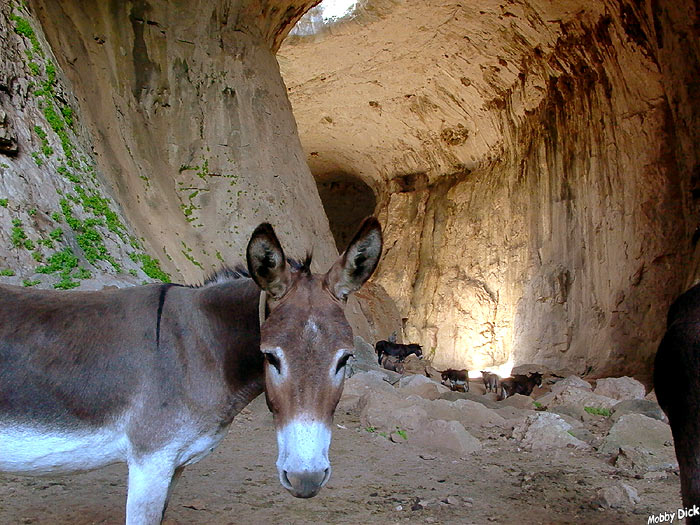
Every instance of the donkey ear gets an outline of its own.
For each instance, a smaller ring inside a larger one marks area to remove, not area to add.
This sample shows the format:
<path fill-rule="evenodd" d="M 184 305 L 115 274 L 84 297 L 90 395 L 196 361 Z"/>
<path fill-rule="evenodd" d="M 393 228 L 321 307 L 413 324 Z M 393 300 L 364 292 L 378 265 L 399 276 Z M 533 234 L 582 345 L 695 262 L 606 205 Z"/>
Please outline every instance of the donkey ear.
<path fill-rule="evenodd" d="M 380 223 L 375 217 L 367 217 L 345 251 L 333 265 L 325 277 L 326 285 L 335 296 L 342 301 L 346 301 L 349 294 L 359 289 L 369 278 L 377 267 L 382 252 L 382 235 Z"/>
<path fill-rule="evenodd" d="M 280 243 L 270 223 L 262 223 L 255 229 L 248 244 L 246 254 L 248 271 L 257 284 L 274 298 L 280 298 L 286 293 L 290 283 L 290 274 L 285 261 L 285 256 Z"/>

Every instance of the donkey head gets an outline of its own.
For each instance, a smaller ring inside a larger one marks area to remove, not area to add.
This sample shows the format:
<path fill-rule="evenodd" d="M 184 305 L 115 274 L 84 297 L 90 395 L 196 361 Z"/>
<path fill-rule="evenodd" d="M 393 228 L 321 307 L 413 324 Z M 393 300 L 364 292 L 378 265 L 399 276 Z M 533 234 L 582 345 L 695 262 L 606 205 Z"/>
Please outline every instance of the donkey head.
<path fill-rule="evenodd" d="M 349 294 L 359 289 L 375 270 L 382 251 L 381 227 L 374 217 L 365 220 L 346 250 L 325 275 L 311 274 L 308 260 L 302 265 L 289 263 L 270 224 L 262 224 L 254 231 L 247 249 L 248 269 L 254 280 L 268 295 L 269 315 L 261 327 L 261 349 L 265 358 L 266 399 L 275 421 L 278 445 L 277 466 L 281 483 L 293 496 L 305 498 L 315 496 L 330 477 L 331 470 L 328 454 L 331 438 L 332 417 L 342 392 L 346 364 L 354 349 L 352 330 L 343 311 Z"/>

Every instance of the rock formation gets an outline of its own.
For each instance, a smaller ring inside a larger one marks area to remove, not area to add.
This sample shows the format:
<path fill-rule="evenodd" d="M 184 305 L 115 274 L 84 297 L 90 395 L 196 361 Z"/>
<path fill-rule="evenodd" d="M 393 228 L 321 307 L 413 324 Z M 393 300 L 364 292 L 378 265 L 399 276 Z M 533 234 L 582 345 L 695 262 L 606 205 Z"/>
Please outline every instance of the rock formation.
<path fill-rule="evenodd" d="M 697 225 L 698 101 L 692 94 L 700 71 L 696 6 L 690 1 L 502 2 L 454 3 L 432 0 L 413 5 L 378 0 L 359 10 L 351 21 L 334 25 L 313 36 L 290 38 L 280 51 L 280 61 L 311 170 L 318 179 L 339 171 L 361 179 L 376 195 L 378 212 L 386 227 L 387 249 L 377 280 L 396 302 L 405 326 L 405 338 L 433 351 L 436 366 L 476 369 L 506 361 L 538 363 L 598 375 L 647 374 L 663 329 L 667 306 L 699 273 L 693 266 L 693 234 Z"/>

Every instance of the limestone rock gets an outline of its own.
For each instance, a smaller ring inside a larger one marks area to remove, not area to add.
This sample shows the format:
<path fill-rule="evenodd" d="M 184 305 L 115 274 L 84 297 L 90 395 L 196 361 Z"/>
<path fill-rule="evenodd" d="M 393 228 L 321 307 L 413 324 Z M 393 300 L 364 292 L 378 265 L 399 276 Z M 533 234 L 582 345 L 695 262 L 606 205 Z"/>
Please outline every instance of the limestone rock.
<path fill-rule="evenodd" d="M 659 450 L 650 450 L 641 446 L 633 447 L 623 446 L 618 449 L 614 456 L 613 463 L 615 467 L 633 476 L 645 475 L 651 472 L 666 472 L 678 469 L 678 463 L 675 455 L 672 450 L 663 449 Z"/>
<path fill-rule="evenodd" d="M 429 378 L 423 375 L 410 375 L 401 379 L 398 384 L 401 395 L 417 395 L 427 399 L 437 399 L 443 394 L 449 392 L 449 389 Z"/>
<path fill-rule="evenodd" d="M 605 409 L 610 409 L 618 402 L 617 400 L 596 394 L 587 390 L 575 387 L 566 387 L 557 393 L 552 392 L 538 399 L 538 402 L 545 404 L 546 397 L 546 406 L 550 407 L 561 405 L 574 405 L 584 407 L 591 407 Z"/>
<path fill-rule="evenodd" d="M 673 439 L 669 425 L 641 414 L 627 414 L 620 417 L 611 428 L 598 451 L 604 454 L 616 454 L 620 448 L 638 448 L 654 454 L 673 454 Z"/>
<path fill-rule="evenodd" d="M 397 428 L 414 430 L 426 424 L 429 419 L 428 414 L 425 409 L 412 401 L 374 392 L 370 392 L 362 396 L 358 404 L 360 411 L 360 419 L 363 426 L 370 427 L 386 432 L 393 432 Z"/>
<path fill-rule="evenodd" d="M 641 501 L 635 488 L 623 482 L 619 482 L 614 485 L 600 489 L 598 493 L 600 504 L 606 507 L 613 508 L 625 508 L 632 507 Z"/>
<path fill-rule="evenodd" d="M 462 414 L 459 420 L 467 427 L 477 426 L 486 427 L 497 426 L 501 425 L 505 422 L 504 417 L 495 410 L 490 409 L 479 403 L 466 399 L 460 399 L 451 403 L 454 408 Z M 442 400 L 438 400 L 433 403 L 437 403 Z"/>
<path fill-rule="evenodd" d="M 534 403 L 534 399 L 530 396 L 526 396 L 519 394 L 515 394 L 509 397 L 502 401 L 502 405 L 510 406 L 521 409 L 532 409 L 535 407 Z"/>
<path fill-rule="evenodd" d="M 563 416 L 567 416 L 580 422 L 584 421 L 590 418 L 590 416 L 585 410 L 583 406 L 577 405 L 558 405 L 552 407 L 548 409 L 549 412 L 557 414 Z"/>
<path fill-rule="evenodd" d="M 512 17 L 490 16 L 491 10 L 462 8 L 456 18 L 449 3 L 395 4 L 383 16 L 363 19 L 365 31 L 339 31 L 331 38 L 289 39 L 278 53 L 311 171 L 319 177 L 342 168 L 360 174 L 376 193 L 378 213 L 386 224 L 387 253 L 376 278 L 397 303 L 407 336 L 435 352 L 435 366 L 479 369 L 513 359 L 517 363 L 540 363 L 554 370 L 567 367 L 580 374 L 592 366 L 598 374 L 647 372 L 664 328 L 666 308 L 681 289 L 694 260 L 688 246 L 697 221 L 692 206 L 677 198 L 692 188 L 700 158 L 696 96 L 697 50 L 682 43 L 693 30 L 693 2 L 681 0 L 659 10 L 628 2 L 623 9 L 608 9 L 603 2 L 531 2 Z M 420 58 L 429 41 L 454 51 L 446 59 Z M 348 75 L 383 88 L 370 94 L 340 80 Z M 377 68 L 370 59 L 380 52 L 387 58 L 386 67 Z M 469 54 L 468 64 L 450 57 Z M 499 35 L 485 40 L 464 35 Z M 620 185 L 611 178 L 613 173 L 623 174 Z M 417 64 L 422 71 L 420 80 L 412 73 Z M 318 107 L 329 108 L 320 118 Z M 634 176 L 652 170 L 649 177 Z"/>
<path fill-rule="evenodd" d="M 667 417 L 659 405 L 655 402 L 644 399 L 629 399 L 620 402 L 612 407 L 611 420 L 616 421 L 624 415 L 633 413 L 642 414 L 646 416 L 660 421 L 667 422 Z"/>
<path fill-rule="evenodd" d="M 1 107 L 0 110 L 0 153 L 13 155 L 17 153 L 18 149 L 17 138 L 16 134 L 7 114 Z"/>
<path fill-rule="evenodd" d="M 595 394 L 619 400 L 632 399 L 643 399 L 646 393 L 644 385 L 638 381 L 630 377 L 625 376 L 617 378 L 603 378 L 597 380 L 597 385 L 594 391 Z"/>
<path fill-rule="evenodd" d="M 456 421 L 433 420 L 411 432 L 407 432 L 407 436 L 409 443 L 428 449 L 464 457 L 481 449 L 481 444 L 478 439 L 473 436 L 466 430 L 462 424 Z"/>
<path fill-rule="evenodd" d="M 345 380 L 342 395 L 338 405 L 337 410 L 351 411 L 357 409 L 361 398 L 366 394 L 371 394 L 379 397 L 392 398 L 399 398 L 394 387 L 386 380 L 386 376 L 383 372 L 372 370 L 365 372 L 358 372 L 351 377 Z"/>
<path fill-rule="evenodd" d="M 573 375 L 567 377 L 564 379 L 555 383 L 551 388 L 551 392 L 556 394 L 569 387 L 581 388 L 585 390 L 592 391 L 592 387 L 591 384 L 577 376 Z"/>
<path fill-rule="evenodd" d="M 544 451 L 563 447 L 572 446 L 576 448 L 586 449 L 591 448 L 586 443 L 574 437 L 568 431 L 573 428 L 558 415 L 545 412 L 538 412 L 537 414 L 528 416 L 525 421 L 517 425 L 513 430 L 513 436 L 520 444 L 524 448 L 535 451 L 540 450 Z"/>
<path fill-rule="evenodd" d="M 411 354 L 404 359 L 403 363 L 404 373 L 407 374 L 415 374 L 428 377 L 427 370 L 430 365 L 426 360 L 420 358 L 413 354 Z"/>

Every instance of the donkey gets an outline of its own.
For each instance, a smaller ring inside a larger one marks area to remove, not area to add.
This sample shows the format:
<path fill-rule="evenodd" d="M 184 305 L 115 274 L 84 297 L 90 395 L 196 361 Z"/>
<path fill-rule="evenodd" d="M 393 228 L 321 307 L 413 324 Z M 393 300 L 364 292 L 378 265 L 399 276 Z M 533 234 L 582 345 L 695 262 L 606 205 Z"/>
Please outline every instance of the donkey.
<path fill-rule="evenodd" d="M 500 388 L 500 378 L 497 374 L 487 371 L 481 371 L 483 381 L 485 389 L 485 393 L 492 392 L 497 393 Z"/>
<path fill-rule="evenodd" d="M 382 365 L 382 356 L 385 355 L 396 357 L 401 363 L 408 355 L 413 354 L 420 358 L 422 357 L 422 347 L 418 344 L 404 344 L 392 342 L 385 340 L 379 340 L 375 345 L 375 352 L 378 357 L 378 364 Z"/>
<path fill-rule="evenodd" d="M 509 378 L 502 379 L 500 382 L 500 393 L 497 400 L 504 400 L 512 395 L 519 394 L 529 396 L 533 391 L 535 386 L 541 386 L 542 382 L 542 373 L 534 372 L 527 375 L 519 374 Z"/>
<path fill-rule="evenodd" d="M 309 256 L 303 264 L 288 260 L 270 224 L 263 224 L 254 230 L 246 250 L 248 273 L 225 271 L 200 287 L 160 284 L 95 292 L 57 292 L 0 285 L 0 471 L 24 474 L 47 474 L 89 470 L 117 462 L 128 464 L 127 525 L 161 523 L 171 490 L 184 468 L 208 455 L 220 443 L 235 415 L 264 390 L 275 422 L 278 446 L 277 468 L 281 485 L 297 498 L 314 497 L 331 476 L 329 453 L 332 418 L 342 391 L 346 364 L 354 349 L 352 331 L 343 311 L 349 294 L 360 288 L 376 269 L 382 249 L 381 227 L 375 218 L 367 218 L 345 251 L 324 275 L 311 274 Z M 260 326 L 259 310 L 269 314 Z"/>
<path fill-rule="evenodd" d="M 469 373 L 467 369 L 458 370 L 449 368 L 441 372 L 442 384 L 449 387 L 451 390 L 456 391 L 469 392 Z"/>
<path fill-rule="evenodd" d="M 670 307 L 667 319 L 667 329 L 656 354 L 653 379 L 657 400 L 669 419 L 680 471 L 681 489 L 684 507 L 695 510 L 700 503 L 700 285 L 696 285 L 678 298 Z M 688 524 L 700 524 L 700 516 L 690 516 L 686 519 Z"/>

